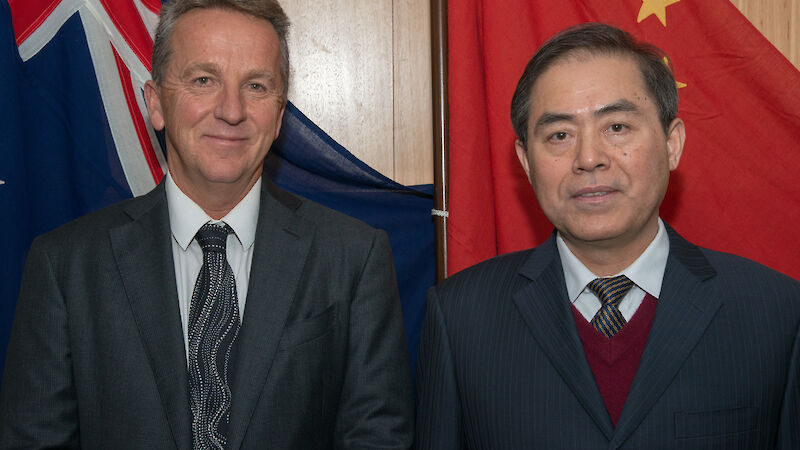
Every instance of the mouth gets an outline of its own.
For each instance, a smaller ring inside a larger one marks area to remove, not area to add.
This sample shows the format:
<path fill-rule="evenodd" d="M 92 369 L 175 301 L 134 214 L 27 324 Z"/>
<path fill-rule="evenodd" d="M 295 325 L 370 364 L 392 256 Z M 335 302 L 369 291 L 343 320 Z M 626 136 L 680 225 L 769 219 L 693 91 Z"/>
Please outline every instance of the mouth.
<path fill-rule="evenodd" d="M 216 135 L 205 135 L 206 140 L 207 139 L 216 145 L 229 146 L 237 146 L 241 145 L 247 141 L 247 138 L 243 137 L 236 136 Z"/>
<path fill-rule="evenodd" d="M 616 195 L 619 191 L 613 188 L 606 186 L 596 186 L 580 189 L 572 195 L 572 198 L 579 201 L 587 203 L 598 203 L 607 200 Z"/>
<path fill-rule="evenodd" d="M 237 136 L 219 135 L 206 135 L 207 138 L 215 139 L 217 140 L 238 141 L 246 140 L 246 137 Z"/>

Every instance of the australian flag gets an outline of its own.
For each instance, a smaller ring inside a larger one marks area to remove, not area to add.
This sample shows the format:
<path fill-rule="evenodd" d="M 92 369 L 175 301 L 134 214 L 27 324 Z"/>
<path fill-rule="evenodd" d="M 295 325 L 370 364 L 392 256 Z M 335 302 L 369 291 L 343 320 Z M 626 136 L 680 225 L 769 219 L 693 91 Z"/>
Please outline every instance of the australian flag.
<path fill-rule="evenodd" d="M 3 362 L 26 253 L 34 237 L 89 212 L 118 201 L 148 192 L 159 183 L 167 169 L 163 142 L 150 126 L 143 96 L 143 85 L 150 77 L 153 36 L 161 0 L 0 0 L 0 211 L 0 246 L 3 262 L 0 271 L 0 366 Z M 264 170 L 284 188 L 354 216 L 388 232 L 393 247 L 411 359 L 414 363 L 424 307 L 424 292 L 434 281 L 434 255 L 431 186 L 403 187 L 358 161 L 289 103 L 280 136 L 270 152 Z"/>

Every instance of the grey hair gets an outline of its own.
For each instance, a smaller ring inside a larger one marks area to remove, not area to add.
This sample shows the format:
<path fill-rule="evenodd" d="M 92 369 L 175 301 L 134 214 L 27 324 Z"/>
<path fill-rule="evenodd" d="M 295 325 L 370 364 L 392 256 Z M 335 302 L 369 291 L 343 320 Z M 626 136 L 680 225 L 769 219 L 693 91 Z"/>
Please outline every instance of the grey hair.
<path fill-rule="evenodd" d="M 250 16 L 266 20 L 272 25 L 278 37 L 281 55 L 280 70 L 283 102 L 286 102 L 289 84 L 289 54 L 287 38 L 290 22 L 277 0 L 172 0 L 162 6 L 154 40 L 152 60 L 152 80 L 159 85 L 164 79 L 167 64 L 172 52 L 170 39 L 178 18 L 191 10 L 200 8 L 205 9 L 214 8 L 240 12 Z"/>

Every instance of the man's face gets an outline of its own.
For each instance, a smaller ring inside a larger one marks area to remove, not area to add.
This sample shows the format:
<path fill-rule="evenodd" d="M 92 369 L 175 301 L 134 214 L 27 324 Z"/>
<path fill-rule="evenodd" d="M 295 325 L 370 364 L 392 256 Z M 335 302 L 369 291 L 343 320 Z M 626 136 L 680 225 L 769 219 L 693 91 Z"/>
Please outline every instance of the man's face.
<path fill-rule="evenodd" d="M 683 123 L 675 118 L 666 135 L 660 122 L 655 101 L 646 88 L 639 68 L 632 58 L 625 56 L 587 55 L 570 55 L 547 69 L 534 84 L 528 125 L 527 150 L 517 141 L 517 154 L 528 176 L 543 211 L 571 247 L 596 248 L 635 248 L 642 252 L 657 233 L 658 209 L 666 191 L 670 171 L 678 166 L 684 139 Z"/>
<path fill-rule="evenodd" d="M 166 128 L 166 140 L 169 169 L 178 186 L 191 197 L 201 196 L 227 184 L 249 188 L 260 177 L 265 156 L 279 132 L 284 108 L 280 75 L 280 49 L 277 34 L 267 21 L 236 12 L 213 8 L 192 10 L 177 19 L 171 38 L 171 53 L 162 84 L 147 83 L 145 90 L 151 121 L 156 129 Z"/>

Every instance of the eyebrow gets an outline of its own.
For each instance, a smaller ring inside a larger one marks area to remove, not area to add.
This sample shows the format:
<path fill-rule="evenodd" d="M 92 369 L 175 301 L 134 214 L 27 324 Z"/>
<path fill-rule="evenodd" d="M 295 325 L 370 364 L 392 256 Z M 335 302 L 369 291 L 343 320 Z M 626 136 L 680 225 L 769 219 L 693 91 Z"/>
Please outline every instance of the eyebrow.
<path fill-rule="evenodd" d="M 199 63 L 190 65 L 183 70 L 182 76 L 185 77 L 198 71 L 206 72 L 210 73 L 215 74 L 217 73 L 219 69 L 217 65 L 210 63 Z"/>
<path fill-rule="evenodd" d="M 639 112 L 639 107 L 633 103 L 629 101 L 624 99 L 620 99 L 608 105 L 606 105 L 598 109 L 594 114 L 597 117 L 613 113 L 620 112 Z"/>
<path fill-rule="evenodd" d="M 594 113 L 595 118 L 610 114 L 620 112 L 637 112 L 640 110 L 638 106 L 628 100 L 622 99 L 618 100 L 598 108 Z M 550 112 L 544 112 L 537 120 L 534 126 L 535 131 L 548 125 L 559 122 L 570 122 L 575 121 L 575 115 L 571 114 Z"/>
<path fill-rule="evenodd" d="M 272 72 L 268 71 L 258 70 L 253 71 L 249 72 L 247 78 L 252 79 L 265 79 L 270 84 L 276 84 L 278 78 Z"/>
<path fill-rule="evenodd" d="M 538 119 L 534 127 L 534 130 L 537 130 L 548 125 L 559 122 L 569 122 L 574 121 L 575 116 L 570 114 L 565 114 L 549 112 L 544 112 Z"/>

